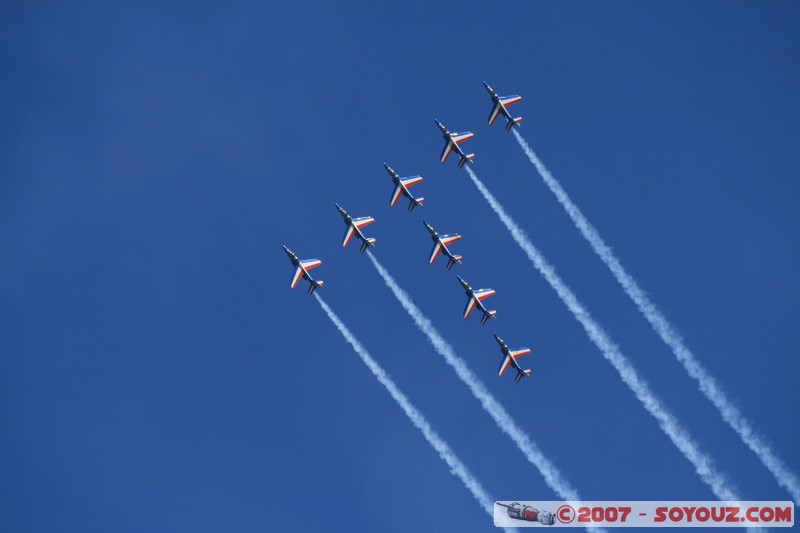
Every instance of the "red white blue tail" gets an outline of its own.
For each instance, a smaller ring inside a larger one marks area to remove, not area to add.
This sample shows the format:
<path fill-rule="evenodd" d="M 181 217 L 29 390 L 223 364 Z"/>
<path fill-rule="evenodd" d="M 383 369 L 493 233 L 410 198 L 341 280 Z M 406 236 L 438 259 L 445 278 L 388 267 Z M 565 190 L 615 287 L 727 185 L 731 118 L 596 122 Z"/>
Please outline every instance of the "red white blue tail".
<path fill-rule="evenodd" d="M 425 199 L 424 197 L 416 198 L 416 199 L 412 197 L 411 196 L 410 201 L 408 208 L 408 212 L 412 212 L 414 208 L 418 206 L 422 207 L 422 203 L 423 203 Z"/>
<path fill-rule="evenodd" d="M 360 248 L 361 253 L 364 253 L 370 246 L 374 247 L 375 245 L 376 239 L 374 238 L 366 238 L 366 240 L 362 242 L 361 249 Z"/>
<path fill-rule="evenodd" d="M 508 121 L 508 122 L 505 129 L 507 132 L 511 130 L 515 125 L 519 127 L 522 119 L 522 117 L 518 117 L 513 119 L 513 121 Z"/>
<path fill-rule="evenodd" d="M 487 312 L 484 312 L 484 315 L 482 316 L 481 323 L 483 325 L 487 322 L 489 318 L 496 318 L 496 310 L 491 310 Z"/>
<path fill-rule="evenodd" d="M 309 280 L 310 284 L 308 294 L 311 295 L 318 288 L 320 288 L 324 286 L 324 281 L 321 280 L 317 281 L 313 280 Z"/>
<path fill-rule="evenodd" d="M 454 255 L 453 257 L 449 258 L 449 261 L 447 266 L 447 270 L 449 270 L 457 263 L 461 263 L 462 256 L 460 255 Z"/>

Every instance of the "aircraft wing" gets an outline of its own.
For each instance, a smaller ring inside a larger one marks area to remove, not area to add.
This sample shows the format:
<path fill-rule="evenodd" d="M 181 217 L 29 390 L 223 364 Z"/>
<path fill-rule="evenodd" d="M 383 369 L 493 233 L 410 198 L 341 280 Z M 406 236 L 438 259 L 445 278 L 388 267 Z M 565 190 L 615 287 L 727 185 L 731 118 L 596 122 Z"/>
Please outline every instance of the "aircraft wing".
<path fill-rule="evenodd" d="M 489 120 L 489 125 L 492 126 L 496 119 L 500 114 L 507 114 L 507 111 L 503 113 L 507 107 L 516 103 L 522 100 L 522 97 L 515 95 L 500 97 L 494 106 L 490 115 Z"/>
<path fill-rule="evenodd" d="M 307 271 L 317 267 L 321 265 L 323 261 L 316 259 L 311 259 L 307 260 L 301 260 L 300 263 Z"/>
<path fill-rule="evenodd" d="M 342 246 L 347 247 L 353 236 L 355 232 L 355 229 L 353 225 L 349 224 L 348 223 Z"/>
<path fill-rule="evenodd" d="M 395 206 L 399 199 L 402 195 L 403 189 L 402 187 L 399 183 L 395 188 L 392 194 L 392 196 L 390 202 L 390 206 L 393 207 Z"/>
<path fill-rule="evenodd" d="M 293 277 L 291 284 L 291 288 L 294 289 L 303 275 L 303 268 L 299 266 L 298 266 Z"/>
<path fill-rule="evenodd" d="M 447 140 L 440 159 L 441 163 L 445 163 L 451 153 L 455 147 L 465 141 L 474 137 L 474 134 L 470 132 L 466 132 L 464 133 L 457 133 L 450 136 Z"/>
<path fill-rule="evenodd" d="M 441 162 L 441 163 L 445 163 L 449 156 L 452 151 L 454 144 L 449 138 L 446 142 L 444 149 L 440 158 Z"/>
<path fill-rule="evenodd" d="M 496 119 L 500 114 L 502 109 L 502 105 L 498 102 L 494 106 L 490 114 L 490 116 L 488 122 L 489 126 L 492 126 Z"/>
<path fill-rule="evenodd" d="M 511 365 L 512 357 L 507 355 L 507 357 L 506 355 L 501 363 L 498 374 L 501 378 L 503 376 L 506 371 Z"/>
<path fill-rule="evenodd" d="M 299 281 L 303 277 L 304 269 L 307 271 L 312 269 L 322 264 L 322 261 L 317 259 L 311 259 L 307 260 L 300 260 L 300 264 L 297 268 L 293 277 L 291 285 L 291 288 L 294 289 Z"/>
<path fill-rule="evenodd" d="M 430 264 L 434 264 L 440 253 L 442 249 L 441 243 L 437 240 L 434 244 L 431 254 L 429 258 L 429 262 Z"/>
<path fill-rule="evenodd" d="M 452 142 L 458 145 L 474 137 L 474 134 L 470 132 L 461 133 L 453 134 L 451 138 Z"/>
<path fill-rule="evenodd" d="M 473 295 L 469 299 L 466 307 L 464 313 L 464 318 L 467 319 L 475 308 L 478 302 L 495 294 L 497 292 L 492 289 L 482 289 L 474 291 Z"/>
<path fill-rule="evenodd" d="M 353 223 L 358 229 L 362 229 L 362 228 L 375 222 L 375 220 L 371 217 L 358 217 L 360 218 L 353 219 Z"/>
<path fill-rule="evenodd" d="M 449 138 L 448 138 L 440 159 L 441 163 L 445 163 L 451 153 L 454 150 L 460 153 L 464 157 L 458 145 L 474 137 L 474 134 L 470 132 L 466 132 L 462 133 L 457 133 L 451 134 Z M 472 159 L 468 157 L 467 159 Z"/>
<path fill-rule="evenodd" d="M 390 204 L 393 208 L 399 199 L 403 192 L 403 186 L 407 189 L 412 186 L 424 180 L 422 176 L 412 176 L 407 178 L 400 178 L 400 184 L 397 185 L 394 190 L 391 199 Z"/>
<path fill-rule="evenodd" d="M 509 353 L 510 355 L 515 361 L 522 357 L 531 353 L 531 349 L 527 348 L 520 348 L 522 349 L 512 350 Z"/>
<path fill-rule="evenodd" d="M 514 382 L 519 382 L 522 377 L 530 375 L 531 370 L 522 370 L 517 363 L 518 359 L 532 352 L 528 347 L 515 350 L 510 350 L 504 358 L 499 369 L 499 376 L 503 376 L 506 371 L 512 364 L 517 368 L 518 374 Z"/>
<path fill-rule="evenodd" d="M 410 176 L 412 177 L 402 178 L 400 180 L 406 188 L 409 188 L 414 185 L 422 181 L 423 181 L 423 177 L 419 176 Z"/>
<path fill-rule="evenodd" d="M 464 314 L 464 318 L 467 319 L 475 308 L 477 303 L 497 293 L 492 289 L 480 289 L 473 292 L 473 295 L 469 298 Z"/>
<path fill-rule="evenodd" d="M 492 289 L 480 289 L 473 292 L 476 299 L 481 301 L 487 298 L 496 294 L 496 291 Z"/>
<path fill-rule="evenodd" d="M 347 227 L 343 242 L 343 247 L 347 247 L 347 246 L 355 233 L 355 229 L 360 229 L 366 226 L 375 222 L 375 220 L 371 217 L 360 217 L 352 220 L 352 223 L 347 225 Z"/>
<path fill-rule="evenodd" d="M 457 234 L 453 234 L 455 235 L 445 235 L 441 237 L 441 240 L 444 245 L 448 245 L 454 242 L 461 240 L 461 236 Z"/>
<path fill-rule="evenodd" d="M 440 238 L 440 240 L 435 241 L 431 254 L 429 258 L 429 263 L 433 265 L 442 250 L 442 244 L 447 245 L 457 241 L 463 238 L 459 235 L 455 234 L 453 235 L 445 235 Z"/>
<path fill-rule="evenodd" d="M 471 296 L 468 300 L 464 313 L 464 319 L 467 319 L 475 308 L 477 303 L 477 302 L 476 298 L 472 297 Z"/>

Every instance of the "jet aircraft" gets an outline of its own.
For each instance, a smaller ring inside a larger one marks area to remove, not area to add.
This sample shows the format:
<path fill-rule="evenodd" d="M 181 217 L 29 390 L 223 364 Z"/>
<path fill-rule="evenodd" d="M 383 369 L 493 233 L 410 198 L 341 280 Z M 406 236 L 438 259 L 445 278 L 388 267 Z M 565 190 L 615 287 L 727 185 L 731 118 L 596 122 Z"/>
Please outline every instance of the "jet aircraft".
<path fill-rule="evenodd" d="M 476 307 L 483 313 L 481 320 L 481 324 L 485 324 L 489 318 L 496 318 L 496 311 L 494 310 L 489 311 L 484 307 L 482 300 L 494 295 L 496 291 L 492 289 L 483 289 L 473 290 L 460 276 L 456 276 L 464 289 L 466 294 L 468 297 L 468 301 L 464 313 L 464 319 L 467 319 Z"/>
<path fill-rule="evenodd" d="M 390 167 L 386 163 L 382 163 L 392 178 L 395 185 L 395 188 L 392 194 L 390 205 L 394 207 L 402 194 L 404 196 L 410 200 L 408 211 L 411 212 L 416 206 L 421 206 L 424 199 L 423 197 L 418 198 L 414 198 L 409 191 L 408 188 L 424 180 L 421 176 L 414 176 L 402 178 Z"/>
<path fill-rule="evenodd" d="M 453 254 L 448 250 L 447 245 L 462 239 L 461 235 L 456 234 L 448 235 L 439 235 L 432 226 L 423 220 L 424 225 L 430 234 L 434 244 L 434 246 L 429 259 L 429 264 L 434 264 L 440 253 L 444 253 L 448 258 L 447 270 L 450 270 L 455 263 L 461 263 L 462 256 Z"/>
<path fill-rule="evenodd" d="M 488 122 L 491 127 L 501 113 L 506 118 L 507 124 L 505 129 L 508 133 L 515 125 L 519 127 L 522 117 L 513 118 L 508 112 L 507 107 L 512 105 L 522 100 L 522 97 L 517 95 L 503 96 L 498 96 L 490 86 L 485 81 L 483 84 L 490 95 L 494 104 Z"/>
<path fill-rule="evenodd" d="M 504 357 L 499 369 L 499 376 L 502 377 L 506 370 L 512 365 L 517 372 L 517 375 L 514 382 L 517 383 L 524 377 L 530 377 L 531 369 L 523 370 L 519 364 L 518 359 L 532 352 L 529 348 L 521 348 L 514 350 L 510 350 L 505 342 L 495 334 L 493 334 L 497 342 L 500 346 Z"/>
<path fill-rule="evenodd" d="M 375 246 L 376 239 L 365 237 L 361 231 L 361 229 L 376 221 L 370 216 L 364 217 L 353 218 L 341 207 L 337 204 L 334 204 L 342 216 L 347 227 L 342 246 L 346 248 L 354 235 L 361 240 L 362 244 L 360 249 L 361 253 L 365 252 L 369 246 Z"/>
<path fill-rule="evenodd" d="M 312 294 L 316 289 L 322 287 L 325 283 L 322 281 L 317 281 L 312 278 L 308 271 L 322 264 L 322 260 L 314 259 L 300 260 L 295 253 L 290 250 L 284 245 L 283 247 L 296 269 L 295 273 L 292 279 L 291 288 L 294 289 L 298 283 L 301 277 L 306 279 L 310 284 L 308 295 Z"/>
<path fill-rule="evenodd" d="M 467 162 L 472 163 L 474 158 L 475 154 L 465 154 L 461 149 L 459 145 L 475 136 L 470 132 L 449 132 L 442 123 L 435 119 L 436 124 L 442 133 L 446 143 L 441 156 L 441 162 L 444 164 L 453 150 L 459 155 L 460 159 L 458 167 L 462 169 Z"/>

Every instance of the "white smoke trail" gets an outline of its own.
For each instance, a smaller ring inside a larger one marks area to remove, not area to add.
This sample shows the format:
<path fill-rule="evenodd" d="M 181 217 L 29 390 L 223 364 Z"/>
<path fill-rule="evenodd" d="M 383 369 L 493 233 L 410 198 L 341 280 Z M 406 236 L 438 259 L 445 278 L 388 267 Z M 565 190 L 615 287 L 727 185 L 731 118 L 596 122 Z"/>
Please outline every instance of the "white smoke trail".
<path fill-rule="evenodd" d="M 423 434 L 428 443 L 433 447 L 450 468 L 452 473 L 458 477 L 485 511 L 491 516 L 493 516 L 494 503 L 485 490 L 464 464 L 459 460 L 449 446 L 432 428 L 425 417 L 415 408 L 383 369 L 370 355 L 327 304 L 322 299 L 318 294 L 313 293 L 322 308 L 347 341 L 378 380 L 382 384 L 412 422 Z"/>
<path fill-rule="evenodd" d="M 537 468 L 550 488 L 564 500 L 580 501 L 577 493 L 563 477 L 554 464 L 546 458 L 531 439 L 515 422 L 508 413 L 490 393 L 483 383 L 479 380 L 454 350 L 443 338 L 432 324 L 414 303 L 409 296 L 396 282 L 388 272 L 368 250 L 367 254 L 384 281 L 421 331 L 425 334 L 438 353 L 444 357 L 447 362 L 479 401 L 484 409 L 494 420 L 504 433 L 512 439 L 531 464 Z"/>
<path fill-rule="evenodd" d="M 768 443 L 759 435 L 740 411 L 727 397 L 721 386 L 717 382 L 700 363 L 684 342 L 681 336 L 656 305 L 639 286 L 635 279 L 626 271 L 611 249 L 553 176 L 518 132 L 513 132 L 520 146 L 539 173 L 548 187 L 566 211 L 582 235 L 590 244 L 592 248 L 610 270 L 615 278 L 659 336 L 669 347 L 691 377 L 697 381 L 702 392 L 717 408 L 726 422 L 730 425 L 748 447 L 756 454 L 763 464 L 773 475 L 779 484 L 789 492 L 794 502 L 800 503 L 800 482 L 797 477 L 776 454 Z"/>
<path fill-rule="evenodd" d="M 507 213 L 470 168 L 465 167 L 472 181 L 507 228 L 513 238 L 526 254 L 537 270 L 541 273 L 575 317 L 581 324 L 590 338 L 651 415 L 655 417 L 663 431 L 667 434 L 673 443 L 692 464 L 700 478 L 708 485 L 720 500 L 736 501 L 740 499 L 735 493 L 730 483 L 723 474 L 717 471 L 711 459 L 701 451 L 693 439 L 661 402 L 627 359 L 580 302 L 571 290 L 556 273 L 555 268 L 547 262 L 541 253 L 532 243 L 524 232 Z"/>

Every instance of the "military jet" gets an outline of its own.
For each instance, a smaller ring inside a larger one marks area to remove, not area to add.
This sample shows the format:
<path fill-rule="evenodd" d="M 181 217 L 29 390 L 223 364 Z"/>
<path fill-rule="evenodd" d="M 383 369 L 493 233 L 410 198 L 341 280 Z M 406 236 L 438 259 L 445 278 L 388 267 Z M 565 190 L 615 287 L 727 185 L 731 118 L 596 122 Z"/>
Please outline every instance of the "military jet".
<path fill-rule="evenodd" d="M 494 104 L 494 106 L 488 119 L 489 126 L 492 126 L 496 119 L 501 114 L 506 118 L 507 124 L 505 129 L 508 133 L 515 125 L 519 127 L 522 117 L 513 118 L 506 108 L 522 100 L 522 97 L 517 95 L 503 96 L 498 96 L 486 82 L 483 82 L 483 84 L 490 95 Z"/>
<path fill-rule="evenodd" d="M 310 270 L 322 264 L 321 260 L 315 259 L 299 260 L 296 254 L 295 254 L 284 245 L 283 247 L 296 269 L 295 273 L 292 279 L 291 288 L 294 289 L 301 278 L 305 278 L 310 284 L 308 295 L 312 294 L 316 289 L 322 287 L 325 283 L 322 281 L 317 281 L 312 278 L 308 272 Z"/>
<path fill-rule="evenodd" d="M 375 246 L 376 239 L 366 237 L 362 234 L 361 229 L 376 221 L 370 216 L 364 217 L 353 218 L 341 207 L 337 204 L 334 204 L 342 216 L 347 227 L 342 246 L 346 248 L 354 235 L 361 240 L 362 244 L 360 249 L 361 253 L 365 252 L 369 246 Z"/>
<path fill-rule="evenodd" d="M 461 263 L 462 256 L 453 254 L 448 250 L 447 245 L 462 239 L 461 235 L 456 234 L 448 235 L 439 235 L 432 226 L 423 220 L 424 225 L 430 234 L 434 244 L 434 246 L 429 259 L 429 264 L 434 264 L 440 253 L 444 253 L 448 258 L 447 270 L 450 270 L 455 263 Z"/>
<path fill-rule="evenodd" d="M 408 188 L 424 180 L 421 176 L 414 176 L 402 178 L 390 167 L 386 163 L 382 163 L 392 178 L 395 186 L 390 203 L 391 207 L 394 207 L 402 195 L 408 198 L 410 202 L 407 210 L 410 212 L 417 206 L 421 206 L 424 199 L 423 197 L 417 198 L 413 197 L 408 190 Z"/>
<path fill-rule="evenodd" d="M 524 377 L 530 377 L 531 369 L 523 370 L 518 363 L 518 359 L 532 352 L 529 348 L 521 348 L 514 350 L 510 350 L 505 342 L 495 334 L 493 334 L 497 342 L 500 346 L 504 357 L 499 369 L 499 376 L 502 377 L 506 370 L 512 365 L 517 372 L 517 375 L 514 382 L 517 383 Z"/>
<path fill-rule="evenodd" d="M 436 124 L 442 133 L 446 143 L 441 156 L 441 162 L 444 164 L 453 150 L 459 155 L 460 159 L 458 167 L 462 169 L 467 162 L 472 163 L 474 158 L 475 154 L 465 154 L 461 149 L 459 145 L 475 136 L 470 132 L 449 132 L 442 123 L 435 119 Z"/>
<path fill-rule="evenodd" d="M 467 319 L 476 307 L 483 313 L 481 320 L 481 324 L 485 324 L 489 318 L 495 318 L 496 313 L 495 309 L 490 311 L 485 308 L 481 301 L 497 293 L 492 289 L 483 289 L 473 290 L 460 276 L 456 276 L 464 289 L 466 294 L 468 297 L 468 301 L 464 313 L 464 319 Z"/>

